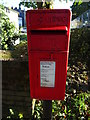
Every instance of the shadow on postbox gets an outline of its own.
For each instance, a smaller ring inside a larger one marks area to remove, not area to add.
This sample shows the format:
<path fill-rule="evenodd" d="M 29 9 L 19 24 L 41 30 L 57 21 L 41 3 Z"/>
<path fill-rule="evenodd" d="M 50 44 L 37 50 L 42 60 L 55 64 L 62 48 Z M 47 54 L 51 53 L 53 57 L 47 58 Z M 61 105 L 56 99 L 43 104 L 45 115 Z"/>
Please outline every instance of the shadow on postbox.
<path fill-rule="evenodd" d="M 30 86 L 30 92 L 31 98 L 33 98 L 45 100 L 63 100 L 65 95 L 66 79 L 67 75 L 67 71 L 68 55 L 69 49 L 70 29 L 70 10 L 66 9 L 62 9 L 64 10 L 30 10 L 26 12 L 27 31 L 28 47 L 29 66 Z"/>

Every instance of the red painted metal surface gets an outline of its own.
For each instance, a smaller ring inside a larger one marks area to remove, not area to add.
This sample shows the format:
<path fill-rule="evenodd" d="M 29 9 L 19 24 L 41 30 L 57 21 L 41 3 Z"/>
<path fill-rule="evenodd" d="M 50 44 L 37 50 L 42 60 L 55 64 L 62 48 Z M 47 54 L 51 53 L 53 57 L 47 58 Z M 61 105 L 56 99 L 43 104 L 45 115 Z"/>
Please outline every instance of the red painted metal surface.
<path fill-rule="evenodd" d="M 30 85 L 30 94 L 32 98 L 40 99 L 45 100 L 63 100 L 65 95 L 66 78 L 67 74 L 68 54 L 69 49 L 70 29 L 70 11 L 66 9 L 64 10 L 31 10 L 27 11 L 26 15 L 27 27 L 27 31 L 28 47 L 29 65 Z M 46 82 L 42 82 L 45 80 L 46 80 Z M 51 82 L 50 79 L 50 78 L 52 78 Z M 46 71 L 47 73 L 44 72 Z M 50 75 L 52 74 L 53 76 Z M 50 67 L 50 71 L 49 69 Z M 49 78 L 49 82 L 48 80 Z M 47 81 L 47 85 L 46 83 Z"/>

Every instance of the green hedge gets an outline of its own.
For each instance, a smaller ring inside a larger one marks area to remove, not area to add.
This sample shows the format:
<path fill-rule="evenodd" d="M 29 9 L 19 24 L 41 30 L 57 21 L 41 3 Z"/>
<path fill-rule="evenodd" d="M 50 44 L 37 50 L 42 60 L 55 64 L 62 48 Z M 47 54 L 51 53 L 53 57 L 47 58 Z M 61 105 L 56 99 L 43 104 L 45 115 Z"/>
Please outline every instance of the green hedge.
<path fill-rule="evenodd" d="M 28 52 L 27 45 L 27 41 L 24 41 L 20 42 L 20 44 L 16 45 L 14 50 L 12 51 L 12 55 L 11 53 L 12 58 L 17 59 L 22 59 L 20 60 L 24 59 L 22 60 L 28 60 Z"/>
<path fill-rule="evenodd" d="M 90 60 L 90 29 L 84 28 L 80 29 L 76 29 L 71 31 L 71 35 L 70 46 L 70 54 L 69 52 L 70 56 L 70 65 L 71 63 L 74 64 L 79 61 L 83 63 L 88 65 Z"/>

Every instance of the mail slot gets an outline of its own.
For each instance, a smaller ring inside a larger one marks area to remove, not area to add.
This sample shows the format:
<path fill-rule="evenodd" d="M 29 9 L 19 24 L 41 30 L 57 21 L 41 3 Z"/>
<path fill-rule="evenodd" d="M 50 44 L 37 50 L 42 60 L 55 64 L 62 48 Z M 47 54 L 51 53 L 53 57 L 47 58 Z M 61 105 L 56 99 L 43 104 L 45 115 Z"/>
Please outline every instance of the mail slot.
<path fill-rule="evenodd" d="M 67 74 L 68 55 L 69 51 L 69 47 L 70 31 L 70 17 L 71 15 L 70 10 L 67 9 L 63 10 L 29 10 L 26 12 L 27 30 L 28 48 L 29 66 L 30 86 L 30 92 L 31 98 L 33 98 L 45 100 L 63 100 L 65 95 L 66 78 Z"/>

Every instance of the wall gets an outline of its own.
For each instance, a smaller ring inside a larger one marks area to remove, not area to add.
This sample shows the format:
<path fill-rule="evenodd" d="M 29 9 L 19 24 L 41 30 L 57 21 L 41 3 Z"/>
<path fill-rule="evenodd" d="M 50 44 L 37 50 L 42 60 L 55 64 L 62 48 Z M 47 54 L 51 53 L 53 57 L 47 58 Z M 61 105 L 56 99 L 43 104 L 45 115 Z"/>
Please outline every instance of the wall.
<path fill-rule="evenodd" d="M 30 92 L 29 79 L 28 66 L 28 62 L 26 61 L 2 61 L 2 114 L 3 118 L 7 116 L 8 116 L 9 112 L 9 110 L 10 108 L 19 113 L 23 113 L 24 114 L 24 118 L 27 118 L 27 119 L 28 120 L 29 117 L 30 119 L 31 117 L 31 105 Z"/>
<path fill-rule="evenodd" d="M 10 9 L 6 7 L 5 10 L 6 14 L 9 18 L 12 23 L 13 21 L 13 23 L 18 30 L 19 30 L 18 15 L 19 13 L 16 11 L 12 9 Z"/>

